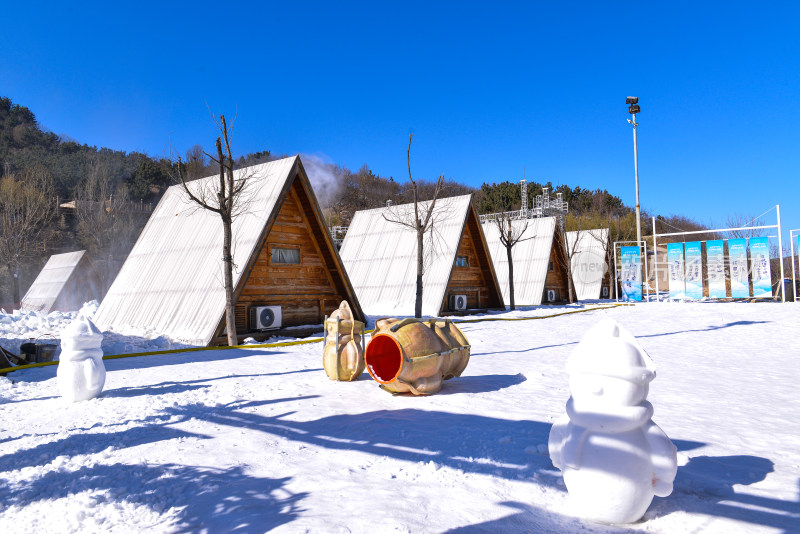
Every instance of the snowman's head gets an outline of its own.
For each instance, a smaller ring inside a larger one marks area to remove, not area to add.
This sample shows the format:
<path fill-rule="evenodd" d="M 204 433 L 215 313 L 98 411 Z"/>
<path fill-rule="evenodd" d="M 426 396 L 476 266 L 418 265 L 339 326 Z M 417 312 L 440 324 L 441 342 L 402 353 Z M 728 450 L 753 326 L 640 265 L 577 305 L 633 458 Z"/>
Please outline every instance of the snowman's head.
<path fill-rule="evenodd" d="M 100 349 L 103 338 L 103 334 L 91 320 L 81 315 L 61 331 L 61 344 L 62 352 L 61 359 L 70 359 L 70 351 L 77 351 L 91 349 Z"/>
<path fill-rule="evenodd" d="M 655 378 L 655 370 L 652 361 L 633 336 L 614 321 L 607 318 L 594 326 L 584 337 L 568 359 L 567 370 L 570 376 L 569 383 L 571 395 L 578 402 L 609 406 L 632 406 L 642 403 L 647 397 L 649 390 L 649 382 Z"/>

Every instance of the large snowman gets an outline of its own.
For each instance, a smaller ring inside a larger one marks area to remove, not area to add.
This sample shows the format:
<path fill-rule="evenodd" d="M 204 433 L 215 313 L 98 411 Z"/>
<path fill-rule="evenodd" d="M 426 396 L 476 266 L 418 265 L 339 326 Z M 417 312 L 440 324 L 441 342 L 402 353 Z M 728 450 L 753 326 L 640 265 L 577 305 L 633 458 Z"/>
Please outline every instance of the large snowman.
<path fill-rule="evenodd" d="M 566 405 L 566 415 L 553 425 L 549 439 L 549 453 L 554 466 L 561 470 L 573 506 L 577 514 L 591 520 L 607 523 L 629 523 L 640 520 L 655 496 L 665 497 L 670 494 L 677 469 L 677 450 L 665 433 L 652 421 L 653 406 L 646 400 L 650 383 L 656 376 L 653 362 L 630 333 L 611 319 L 605 319 L 589 330 L 569 358 L 567 366 L 571 396 Z"/>
<path fill-rule="evenodd" d="M 73 402 L 91 399 L 97 397 L 103 389 L 106 373 L 102 359 L 103 353 L 101 347 L 103 335 L 90 319 L 80 316 L 62 331 L 61 342 L 61 353 L 57 370 L 58 387 L 61 395 L 66 401 Z"/>

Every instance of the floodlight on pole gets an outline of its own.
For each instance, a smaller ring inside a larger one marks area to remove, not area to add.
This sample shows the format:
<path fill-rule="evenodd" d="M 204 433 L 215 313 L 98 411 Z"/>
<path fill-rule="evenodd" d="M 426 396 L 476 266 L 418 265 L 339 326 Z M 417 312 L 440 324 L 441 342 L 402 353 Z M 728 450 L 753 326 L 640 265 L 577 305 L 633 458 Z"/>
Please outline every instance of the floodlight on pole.
<path fill-rule="evenodd" d="M 626 103 L 628 106 L 628 112 L 632 115 L 632 119 L 628 119 L 628 121 L 633 127 L 634 158 L 635 174 L 636 209 L 637 241 L 641 243 L 641 219 L 640 212 L 639 189 L 638 162 L 637 137 L 637 129 L 636 114 L 640 112 L 640 107 L 638 104 L 638 97 L 627 96 Z"/>

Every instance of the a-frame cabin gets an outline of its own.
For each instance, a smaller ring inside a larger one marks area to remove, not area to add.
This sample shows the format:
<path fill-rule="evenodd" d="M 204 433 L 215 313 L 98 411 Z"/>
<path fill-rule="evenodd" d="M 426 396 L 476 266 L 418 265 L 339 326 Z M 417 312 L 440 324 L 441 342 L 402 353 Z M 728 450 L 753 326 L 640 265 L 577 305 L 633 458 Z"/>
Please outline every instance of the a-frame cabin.
<path fill-rule="evenodd" d="M 47 313 L 54 311 L 78 311 L 84 303 L 94 300 L 99 300 L 102 296 L 102 282 L 99 274 L 92 264 L 85 251 L 77 251 L 53 255 L 49 259 L 21 301 L 21 309 L 28 311 L 36 311 Z"/>
<path fill-rule="evenodd" d="M 502 297 L 483 233 L 470 194 L 456 197 L 438 199 L 434 208 L 433 230 L 425 234 L 422 314 L 429 316 L 438 316 L 478 309 L 503 309 Z M 414 209 L 413 203 L 356 212 L 349 227 L 340 251 L 341 256 L 365 313 L 376 316 L 413 316 L 416 297 L 417 243 L 416 231 L 398 222 L 412 220 Z M 421 206 L 424 210 L 429 203 L 423 202 Z"/>
<path fill-rule="evenodd" d="M 567 232 L 567 251 L 571 258 L 571 267 L 576 296 L 579 301 L 603 298 L 610 299 L 610 282 L 611 246 L 608 228 L 593 229 Z"/>
<path fill-rule="evenodd" d="M 569 301 L 566 254 L 560 229 L 554 217 L 545 217 L 511 221 L 517 231 L 521 235 L 521 239 L 512 249 L 512 257 L 514 269 L 515 306 L 537 306 L 543 303 L 556 303 Z M 500 239 L 499 229 L 494 221 L 489 221 L 482 224 L 495 269 L 497 273 L 505 304 L 510 306 L 509 274 L 507 252 Z"/>
<path fill-rule="evenodd" d="M 336 309 L 341 300 L 348 300 L 357 318 L 363 320 L 364 316 L 327 228 L 299 155 L 235 171 L 250 175 L 250 184 L 245 191 L 241 213 L 234 221 L 234 295 L 237 333 L 242 340 L 246 337 L 263 338 L 290 327 L 321 325 L 324 316 Z M 170 187 L 154 212 L 96 314 L 95 321 L 104 329 L 151 329 L 175 339 L 199 345 L 219 344 L 225 341 L 225 295 L 222 280 L 222 223 L 218 215 L 192 204 L 181 185 Z M 218 178 L 214 176 L 188 183 L 190 187 L 198 189 Z"/>

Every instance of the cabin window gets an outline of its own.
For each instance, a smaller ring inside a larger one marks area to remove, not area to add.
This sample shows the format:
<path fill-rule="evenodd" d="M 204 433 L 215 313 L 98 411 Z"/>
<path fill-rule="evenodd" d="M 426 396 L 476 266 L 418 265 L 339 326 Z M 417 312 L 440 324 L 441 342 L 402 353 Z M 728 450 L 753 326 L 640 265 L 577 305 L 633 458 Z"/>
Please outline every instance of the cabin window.
<path fill-rule="evenodd" d="M 548 264 L 548 271 L 553 271 L 554 269 L 553 263 L 551 260 Z"/>
<path fill-rule="evenodd" d="M 273 246 L 271 249 L 271 264 L 301 264 L 301 259 L 299 248 L 290 248 Z"/>
<path fill-rule="evenodd" d="M 469 261 L 468 256 L 457 256 L 456 261 L 456 266 L 463 267 L 469 267 Z"/>

